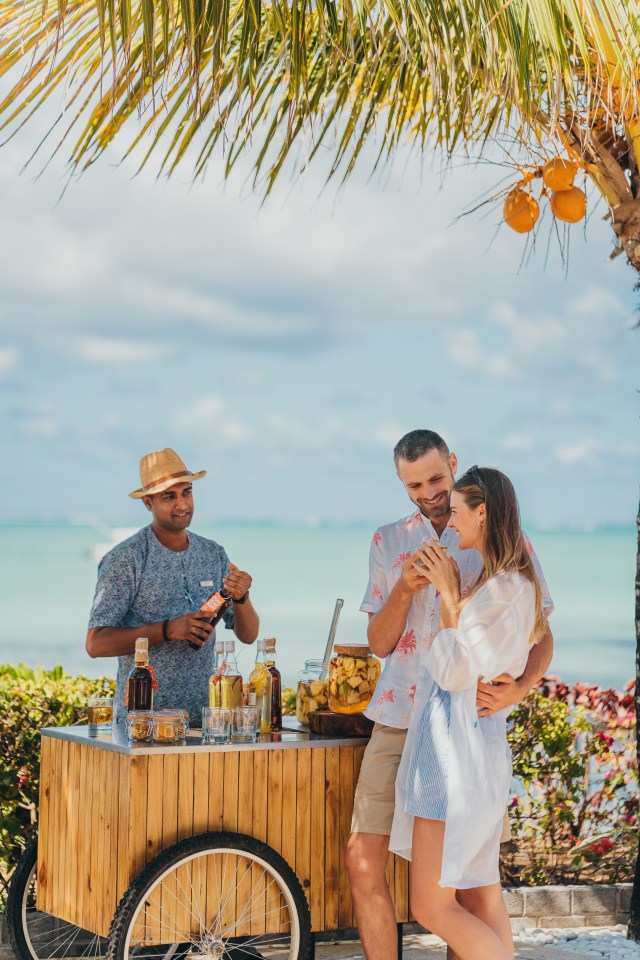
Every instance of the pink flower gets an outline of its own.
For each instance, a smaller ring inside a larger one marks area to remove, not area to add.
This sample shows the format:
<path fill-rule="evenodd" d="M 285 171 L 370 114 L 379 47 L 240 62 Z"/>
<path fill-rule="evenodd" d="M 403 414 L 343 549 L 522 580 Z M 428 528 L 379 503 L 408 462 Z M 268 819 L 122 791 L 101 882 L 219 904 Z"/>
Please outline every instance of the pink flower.
<path fill-rule="evenodd" d="M 380 531 L 376 531 L 373 536 L 372 540 L 372 544 L 377 545 L 375 546 L 379 545 L 382 539 L 382 535 L 381 535 Z"/>
<path fill-rule="evenodd" d="M 413 629 L 411 629 L 401 636 L 396 647 L 396 651 L 405 655 L 411 653 L 415 652 L 417 644 L 415 633 Z"/>
<path fill-rule="evenodd" d="M 395 691 L 392 689 L 388 689 L 384 688 L 376 700 L 377 704 L 391 703 L 395 703 Z"/>
<path fill-rule="evenodd" d="M 413 702 L 415 698 L 416 688 L 417 684 L 414 684 L 410 686 L 408 695 L 409 699 Z"/>
<path fill-rule="evenodd" d="M 18 782 L 18 786 L 23 786 L 28 779 L 26 766 L 22 766 L 19 771 Z"/>
<path fill-rule="evenodd" d="M 374 583 L 370 596 L 371 600 L 378 599 L 382 599 L 383 595 L 379 585 L 375 584 Z"/>
<path fill-rule="evenodd" d="M 411 557 L 411 552 L 401 552 L 395 560 L 392 566 L 392 570 L 397 570 L 401 568 L 402 564 Z"/>

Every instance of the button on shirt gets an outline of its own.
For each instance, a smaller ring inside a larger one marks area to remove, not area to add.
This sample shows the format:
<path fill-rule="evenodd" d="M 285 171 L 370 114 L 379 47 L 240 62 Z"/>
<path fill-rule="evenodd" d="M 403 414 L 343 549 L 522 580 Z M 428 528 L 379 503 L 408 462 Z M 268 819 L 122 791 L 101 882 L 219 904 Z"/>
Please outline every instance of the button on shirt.
<path fill-rule="evenodd" d="M 88 627 L 140 627 L 140 635 L 144 637 L 144 626 L 175 618 L 197 610 L 210 595 L 220 588 L 229 568 L 229 560 L 223 547 L 213 541 L 190 532 L 188 549 L 179 553 L 162 546 L 149 525 L 107 553 L 99 565 L 97 585 Z M 184 641 L 168 641 L 150 648 L 149 654 L 159 685 L 154 694 L 154 708 L 179 707 L 188 709 L 193 723 L 200 723 L 202 707 L 208 705 L 208 681 L 213 669 L 215 642 L 213 632 L 208 641 L 197 650 Z M 119 656 L 115 702 L 116 720 L 121 722 L 126 712 L 123 702 L 127 678 L 134 664 L 133 655 Z M 233 606 L 224 615 L 225 627 L 234 628 Z"/>
<path fill-rule="evenodd" d="M 402 564 L 426 540 L 434 539 L 447 549 L 447 555 L 455 560 L 460 570 L 462 596 L 466 595 L 478 578 L 483 566 L 481 554 L 473 549 L 460 550 L 457 531 L 447 526 L 439 538 L 430 521 L 418 511 L 394 523 L 380 527 L 375 533 L 371 542 L 369 562 L 369 580 L 366 593 L 360 608 L 363 612 L 375 614 L 385 605 L 392 589 L 402 573 Z M 394 651 L 387 657 L 371 703 L 365 713 L 370 719 L 399 729 L 408 727 L 414 700 L 421 652 L 426 652 L 431 646 L 439 628 L 439 595 L 434 586 L 430 584 L 414 595 L 403 632 Z M 548 616 L 554 608 L 537 558 L 528 539 L 528 545 L 542 589 L 545 612 Z"/>

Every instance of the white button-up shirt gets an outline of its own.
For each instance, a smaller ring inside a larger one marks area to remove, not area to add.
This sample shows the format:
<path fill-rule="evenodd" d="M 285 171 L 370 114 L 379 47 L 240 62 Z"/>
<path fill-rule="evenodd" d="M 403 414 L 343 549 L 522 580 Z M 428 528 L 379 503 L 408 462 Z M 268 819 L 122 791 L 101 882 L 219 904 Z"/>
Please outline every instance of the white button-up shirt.
<path fill-rule="evenodd" d="M 425 540 L 436 539 L 457 563 L 460 570 L 462 596 L 466 594 L 477 580 L 482 568 L 482 558 L 479 552 L 473 549 L 460 550 L 457 531 L 447 526 L 439 538 L 430 521 L 417 510 L 408 516 L 377 529 L 371 542 L 369 562 L 369 580 L 366 593 L 360 608 L 363 612 L 375 614 L 385 605 L 392 589 L 402 573 L 402 564 Z M 434 586 L 430 584 L 414 595 L 403 632 L 394 651 L 387 657 L 372 700 L 366 712 L 366 717 L 383 724 L 398 728 L 408 728 L 414 700 L 421 651 L 426 652 L 432 644 L 439 628 L 439 595 Z M 532 559 L 541 584 L 546 614 L 554 609 L 537 557 L 531 547 Z"/>

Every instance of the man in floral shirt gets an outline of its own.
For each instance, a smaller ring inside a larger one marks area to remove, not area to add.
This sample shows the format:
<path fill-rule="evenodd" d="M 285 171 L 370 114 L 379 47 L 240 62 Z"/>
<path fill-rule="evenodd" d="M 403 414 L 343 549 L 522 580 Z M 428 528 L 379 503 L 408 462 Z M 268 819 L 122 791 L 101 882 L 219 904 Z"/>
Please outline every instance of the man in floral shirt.
<path fill-rule="evenodd" d="M 415 552 L 424 540 L 436 540 L 455 560 L 460 570 L 462 597 L 473 586 L 481 570 L 482 560 L 477 550 L 459 550 L 456 530 L 447 526 L 450 515 L 450 497 L 458 460 L 438 434 L 428 430 L 414 430 L 401 439 L 393 451 L 397 473 L 415 507 L 410 515 L 376 530 L 371 544 L 369 582 L 361 609 L 369 615 L 368 638 L 372 653 L 386 660 L 373 700 L 365 714 L 376 723 L 364 757 L 355 794 L 352 830 L 345 857 L 360 934 L 367 960 L 393 960 L 397 955 L 397 936 L 395 915 L 385 873 L 389 838 L 395 803 L 395 780 L 412 708 L 421 649 L 428 649 L 439 628 L 439 604 L 437 591 L 414 569 Z M 517 704 L 546 672 L 552 657 L 553 641 L 550 630 L 531 651 L 526 669 L 521 678 L 499 677 L 491 684 L 478 683 L 477 705 L 482 716 Z M 537 559 L 531 550 L 543 593 L 546 614 L 554 609 Z"/>

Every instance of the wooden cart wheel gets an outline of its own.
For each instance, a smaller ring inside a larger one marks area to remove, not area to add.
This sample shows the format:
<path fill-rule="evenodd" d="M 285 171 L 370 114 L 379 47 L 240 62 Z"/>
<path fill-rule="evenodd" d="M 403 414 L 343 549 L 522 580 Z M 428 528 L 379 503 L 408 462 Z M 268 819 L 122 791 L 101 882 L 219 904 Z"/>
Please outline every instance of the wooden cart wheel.
<path fill-rule="evenodd" d="M 37 869 L 37 837 L 30 842 L 11 877 L 6 909 L 6 919 L 10 942 L 17 960 L 48 960 L 52 958 L 90 958 L 105 957 L 107 941 L 79 927 L 36 909 Z"/>
<path fill-rule="evenodd" d="M 172 960 L 247 960 L 252 957 L 267 960 L 308 960 L 311 940 L 309 908 L 300 883 L 287 862 L 268 845 L 246 835 L 222 832 L 198 835 L 178 842 L 161 853 L 135 878 L 118 906 L 109 936 L 108 960 Z"/>

